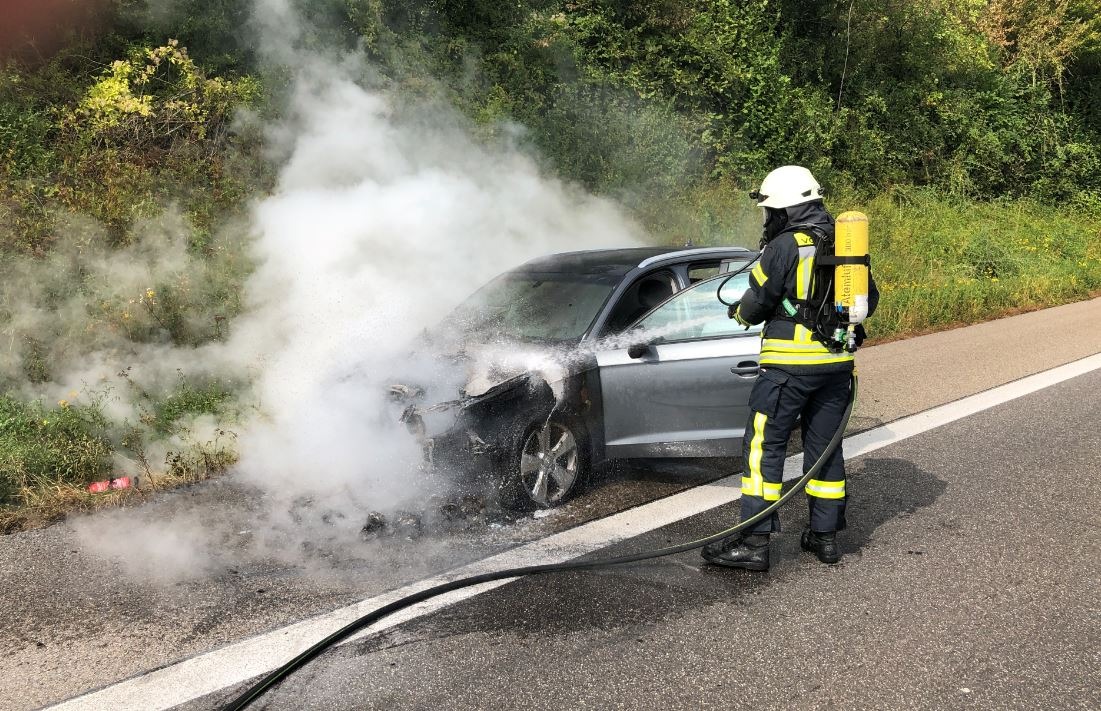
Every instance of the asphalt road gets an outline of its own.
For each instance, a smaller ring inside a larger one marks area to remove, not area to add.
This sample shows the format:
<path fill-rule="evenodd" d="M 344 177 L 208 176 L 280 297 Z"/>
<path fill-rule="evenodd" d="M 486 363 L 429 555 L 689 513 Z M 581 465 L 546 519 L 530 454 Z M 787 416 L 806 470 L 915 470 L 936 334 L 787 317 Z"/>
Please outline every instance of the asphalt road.
<path fill-rule="evenodd" d="M 796 554 L 792 536 L 784 536 L 781 563 L 772 573 L 752 580 L 699 570 L 694 559 L 539 583 L 524 580 L 333 654 L 290 683 L 301 707 L 535 706 L 739 705 L 778 699 L 761 689 L 784 689 L 788 706 L 823 706 L 864 706 L 945 705 L 1016 706 L 1010 692 L 1065 690 L 1060 707 L 1077 700 L 1097 707 L 1098 640 L 1096 487 L 1098 441 L 1089 431 L 1097 415 L 1097 376 L 1088 376 L 889 448 L 853 463 L 857 498 L 846 564 L 826 569 Z M 301 552 L 293 527 L 269 536 L 261 556 L 251 543 L 262 503 L 227 479 L 160 497 L 141 507 L 0 538 L 0 709 L 40 707 L 340 606 L 712 479 L 730 471 L 693 465 L 675 470 L 624 470 L 552 516 L 405 541 L 399 538 L 361 543 L 356 522 L 336 522 L 329 537 Z M 862 399 L 853 427 L 863 429 L 1101 351 L 1101 299 L 861 351 Z M 656 533 L 674 540 L 718 527 L 730 513 L 716 510 Z M 142 565 L 149 531 L 171 531 L 159 545 L 181 556 L 176 565 Z M 1041 541 L 1028 518 L 1068 501 L 1085 502 L 1081 512 L 1044 521 Z M 1058 687 L 1048 685 L 1034 658 L 1059 647 Z M 989 686 L 948 693 L 963 669 L 973 670 Z M 771 630 L 748 652 L 735 651 L 740 639 L 764 623 Z M 287 708 L 295 694 L 283 691 L 272 708 Z M 710 654 L 720 659 L 716 673 L 702 673 Z M 837 587 L 829 596 L 817 592 L 825 582 Z"/>
<path fill-rule="evenodd" d="M 1101 467 L 1101 398 L 1079 396 L 1101 391 L 1101 371 L 1071 381 L 858 458 L 851 465 L 852 504 L 842 565 L 824 566 L 798 550 L 798 532 L 807 520 L 802 506 L 786 511 L 773 569 L 767 575 L 705 568 L 694 553 L 625 568 L 521 580 L 378 636 L 337 649 L 289 680 L 267 700 L 270 709 L 699 708 L 914 708 L 1100 708 L 1101 702 Z M 720 530 L 737 514 L 732 504 L 639 537 L 599 555 L 656 547 Z M 182 708 L 210 709 L 227 697 L 223 692 Z"/>

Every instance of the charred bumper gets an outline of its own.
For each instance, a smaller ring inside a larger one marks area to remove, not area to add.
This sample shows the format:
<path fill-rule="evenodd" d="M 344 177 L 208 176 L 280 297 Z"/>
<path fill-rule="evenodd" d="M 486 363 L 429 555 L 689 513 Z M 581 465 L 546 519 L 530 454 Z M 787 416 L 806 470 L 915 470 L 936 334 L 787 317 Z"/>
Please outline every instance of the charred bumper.
<path fill-rule="evenodd" d="M 429 404 L 423 403 L 423 392 L 404 386 L 392 386 L 391 398 L 402 404 L 399 420 L 416 440 L 422 448 L 425 468 L 462 476 L 493 472 L 510 451 L 518 436 L 518 431 L 534 420 L 554 402 L 545 384 L 533 385 L 529 376 L 523 375 L 504 382 L 477 396 L 463 397 L 451 401 Z"/>

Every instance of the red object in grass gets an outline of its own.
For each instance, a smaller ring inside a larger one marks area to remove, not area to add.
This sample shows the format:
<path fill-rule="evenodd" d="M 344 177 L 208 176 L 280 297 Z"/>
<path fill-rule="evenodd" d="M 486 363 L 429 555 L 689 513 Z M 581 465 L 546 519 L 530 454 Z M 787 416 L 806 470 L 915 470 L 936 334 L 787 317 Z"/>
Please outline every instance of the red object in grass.
<path fill-rule="evenodd" d="M 92 483 L 87 486 L 87 491 L 91 493 L 101 493 L 110 490 L 125 489 L 136 485 L 136 478 L 128 477 L 129 476 L 100 481 Z"/>

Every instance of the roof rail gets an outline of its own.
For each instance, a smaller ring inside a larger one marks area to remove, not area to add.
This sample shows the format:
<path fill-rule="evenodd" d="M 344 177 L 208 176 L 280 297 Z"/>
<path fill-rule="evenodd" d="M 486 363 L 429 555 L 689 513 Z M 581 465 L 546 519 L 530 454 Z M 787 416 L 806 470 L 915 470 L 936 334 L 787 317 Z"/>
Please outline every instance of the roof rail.
<path fill-rule="evenodd" d="M 638 264 L 638 268 L 643 268 L 656 263 L 686 256 L 698 256 L 713 255 L 734 252 L 749 254 L 755 254 L 752 250 L 740 247 L 706 247 L 673 251 L 647 258 Z"/>

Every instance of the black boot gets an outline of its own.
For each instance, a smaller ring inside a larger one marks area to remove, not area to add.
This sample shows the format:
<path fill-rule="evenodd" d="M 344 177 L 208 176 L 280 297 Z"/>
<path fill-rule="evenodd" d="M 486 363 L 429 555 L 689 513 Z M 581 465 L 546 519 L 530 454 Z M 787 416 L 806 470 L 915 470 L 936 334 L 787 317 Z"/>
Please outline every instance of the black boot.
<path fill-rule="evenodd" d="M 801 547 L 805 551 L 814 553 L 820 562 L 830 564 L 837 563 L 842 557 L 836 542 L 836 534 L 832 532 L 813 532 L 808 528 L 803 531 L 801 538 Z"/>
<path fill-rule="evenodd" d="M 737 534 L 704 547 L 701 552 L 702 557 L 708 562 L 720 566 L 758 571 L 765 571 L 769 569 L 769 538 L 768 534 L 744 536 Z"/>

